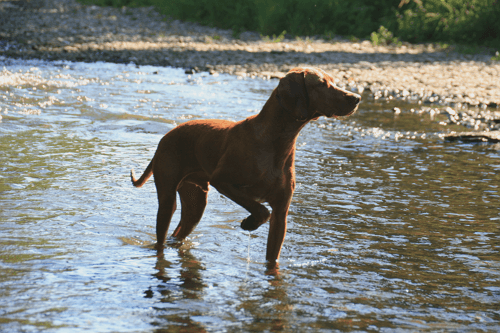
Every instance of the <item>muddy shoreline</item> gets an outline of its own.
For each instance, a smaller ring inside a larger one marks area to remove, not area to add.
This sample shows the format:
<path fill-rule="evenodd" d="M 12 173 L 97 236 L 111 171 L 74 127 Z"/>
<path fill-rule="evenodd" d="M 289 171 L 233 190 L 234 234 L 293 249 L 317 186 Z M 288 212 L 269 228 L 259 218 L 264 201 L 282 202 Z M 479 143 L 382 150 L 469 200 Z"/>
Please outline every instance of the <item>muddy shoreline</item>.
<path fill-rule="evenodd" d="M 314 38 L 292 38 L 280 40 L 263 37 L 256 33 L 248 32 L 242 33 L 238 39 L 233 38 L 231 31 L 201 26 L 197 24 L 169 19 L 159 14 L 152 8 L 106 8 L 82 5 L 73 0 L 41 0 L 0 1 L 0 59 L 12 58 L 79 61 L 86 62 L 103 61 L 107 62 L 179 67 L 184 68 L 187 74 L 205 70 L 213 74 L 224 73 L 246 77 L 278 78 L 295 66 L 317 66 L 332 74 L 338 85 L 361 93 L 370 91 L 373 99 L 402 99 L 438 107 L 448 106 L 473 118 L 499 119 L 500 87 L 497 82 L 500 75 L 500 62 L 491 60 L 491 53 L 468 55 L 455 52 L 451 47 L 444 49 L 432 44 L 422 45 L 404 44 L 398 47 L 374 46 L 368 41 L 351 42 L 339 37 L 329 40 Z M 484 123 L 480 126 L 473 125 L 473 129 L 486 130 L 497 129 L 496 122 Z"/>

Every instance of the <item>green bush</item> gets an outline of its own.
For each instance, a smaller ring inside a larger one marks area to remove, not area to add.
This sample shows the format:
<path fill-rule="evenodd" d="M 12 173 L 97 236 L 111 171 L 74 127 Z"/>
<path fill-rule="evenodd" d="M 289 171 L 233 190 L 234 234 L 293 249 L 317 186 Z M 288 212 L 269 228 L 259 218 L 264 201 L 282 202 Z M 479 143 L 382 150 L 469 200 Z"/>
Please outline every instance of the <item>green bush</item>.
<path fill-rule="evenodd" d="M 161 13 L 177 19 L 197 22 L 201 24 L 219 27 L 226 29 L 232 29 L 236 31 L 256 30 L 253 22 L 257 14 L 255 6 L 251 2 L 235 0 L 171 0 L 151 0 Z"/>
<path fill-rule="evenodd" d="M 340 35 L 361 38 L 371 38 L 371 34 L 375 32 L 374 38 L 385 43 L 394 41 L 382 33 L 393 33 L 392 37 L 411 42 L 436 42 L 469 43 L 496 47 L 500 46 L 500 0 L 352 0 L 348 1 L 342 0 L 79 0 L 85 3 L 113 6 L 122 6 L 155 5 L 162 14 L 178 19 L 193 21 L 203 24 L 233 30 L 236 36 L 243 31 L 256 31 L 264 35 L 278 35 L 285 30 L 293 35 L 302 36 L 322 35 L 327 36 Z M 385 27 L 385 32 L 379 30 L 381 26 Z"/>
<path fill-rule="evenodd" d="M 370 36 L 370 38 L 372 42 L 372 44 L 377 45 L 388 45 L 392 44 L 396 45 L 400 45 L 402 43 L 397 39 L 399 38 L 394 37 L 393 33 L 383 26 L 380 26 L 379 30 L 376 32 L 372 32 Z"/>
<path fill-rule="evenodd" d="M 410 42 L 445 41 L 456 43 L 469 43 L 490 46 L 498 46 L 500 42 L 500 0 L 429 0 L 425 1 L 417 0 L 403 0 L 402 5 L 396 13 L 397 21 L 397 27 L 396 32 L 399 37 Z"/>
<path fill-rule="evenodd" d="M 257 31 L 264 35 L 279 34 L 285 30 L 294 35 L 315 35 L 332 34 L 367 36 L 384 24 L 390 28 L 392 26 L 386 23 L 386 19 L 393 16 L 393 1 L 387 0 L 354 0 L 350 1 L 338 0 L 167 0 L 151 0 L 162 13 L 178 19 L 195 21 L 200 23 L 223 28 L 242 31 L 246 30 Z M 394 18 L 392 27 L 396 27 Z"/>

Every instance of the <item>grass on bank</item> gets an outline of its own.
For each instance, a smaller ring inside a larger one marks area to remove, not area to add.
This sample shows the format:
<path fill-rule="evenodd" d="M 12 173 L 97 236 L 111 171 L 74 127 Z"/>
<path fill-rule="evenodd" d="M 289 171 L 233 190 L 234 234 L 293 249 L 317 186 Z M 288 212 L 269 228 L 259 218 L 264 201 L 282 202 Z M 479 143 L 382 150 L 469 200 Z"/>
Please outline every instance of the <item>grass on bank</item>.
<path fill-rule="evenodd" d="M 78 0 L 83 3 L 119 7 L 155 6 L 162 14 L 177 19 L 196 22 L 206 25 L 233 30 L 235 36 L 244 31 L 256 31 L 265 36 L 282 36 L 284 31 L 296 36 L 351 36 L 363 39 L 369 39 L 375 44 L 397 44 L 404 40 L 411 43 L 433 42 L 448 44 L 468 45 L 469 48 L 488 47 L 496 50 L 500 48 L 500 0 L 353 0 L 349 1 L 339 0 Z"/>

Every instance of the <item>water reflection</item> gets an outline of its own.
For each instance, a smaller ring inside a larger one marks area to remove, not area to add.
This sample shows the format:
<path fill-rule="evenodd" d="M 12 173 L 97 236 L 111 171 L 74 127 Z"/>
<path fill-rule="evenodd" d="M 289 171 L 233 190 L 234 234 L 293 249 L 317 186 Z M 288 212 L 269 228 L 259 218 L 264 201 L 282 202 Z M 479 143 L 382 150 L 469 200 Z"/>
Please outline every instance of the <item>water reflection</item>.
<path fill-rule="evenodd" d="M 500 263 L 498 252 L 500 214 L 498 210 L 500 157 L 499 145 L 444 143 L 438 135 L 451 127 L 441 125 L 437 115 L 403 112 L 396 116 L 391 108 L 417 107 L 396 101 L 387 103 L 364 96 L 365 103 L 354 117 L 344 120 L 322 120 L 309 124 L 299 136 L 297 155 L 297 189 L 291 207 L 289 225 L 278 275 L 267 270 L 264 260 L 267 225 L 250 234 L 239 229 L 239 222 L 248 214 L 212 189 L 204 217 L 188 242 L 181 244 L 170 243 L 160 255 L 153 249 L 156 196 L 152 181 L 139 190 L 131 187 L 128 174 L 131 167 L 142 168 L 150 160 L 162 135 L 178 123 L 195 118 L 241 119 L 259 110 L 277 81 L 241 80 L 229 76 L 187 75 L 181 70 L 108 64 L 26 63 L 9 60 L 1 74 L 0 103 L 0 268 L 0 331 L 128 331 L 187 332 L 246 331 L 420 331 L 499 331 L 500 316 L 498 312 Z"/>
<path fill-rule="evenodd" d="M 158 283 L 148 288 L 144 294 L 144 298 L 149 298 L 157 303 L 155 316 L 151 324 L 157 327 L 162 327 L 161 331 L 166 329 L 170 331 L 178 329 L 187 329 L 194 332 L 205 332 L 204 327 L 190 317 L 199 317 L 204 311 L 197 310 L 193 308 L 183 311 L 179 311 L 179 303 L 183 303 L 189 300 L 191 302 L 202 300 L 203 291 L 206 286 L 203 282 L 202 277 L 202 272 L 204 268 L 199 260 L 198 260 L 191 254 L 189 249 L 185 250 L 179 248 L 177 256 L 179 262 L 173 262 L 166 258 L 164 251 L 159 251 L 155 268 L 158 271 L 152 275 Z"/>

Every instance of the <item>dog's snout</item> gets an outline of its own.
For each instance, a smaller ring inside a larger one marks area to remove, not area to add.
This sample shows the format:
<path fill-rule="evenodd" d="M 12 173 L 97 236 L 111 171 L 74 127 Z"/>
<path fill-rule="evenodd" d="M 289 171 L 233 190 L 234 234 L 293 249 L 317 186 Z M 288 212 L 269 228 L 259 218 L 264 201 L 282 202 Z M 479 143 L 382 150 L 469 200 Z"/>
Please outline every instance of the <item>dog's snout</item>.
<path fill-rule="evenodd" d="M 361 96 L 357 94 L 351 94 L 347 96 L 348 99 L 350 103 L 354 104 L 355 105 L 359 104 L 360 100 L 361 100 Z"/>

